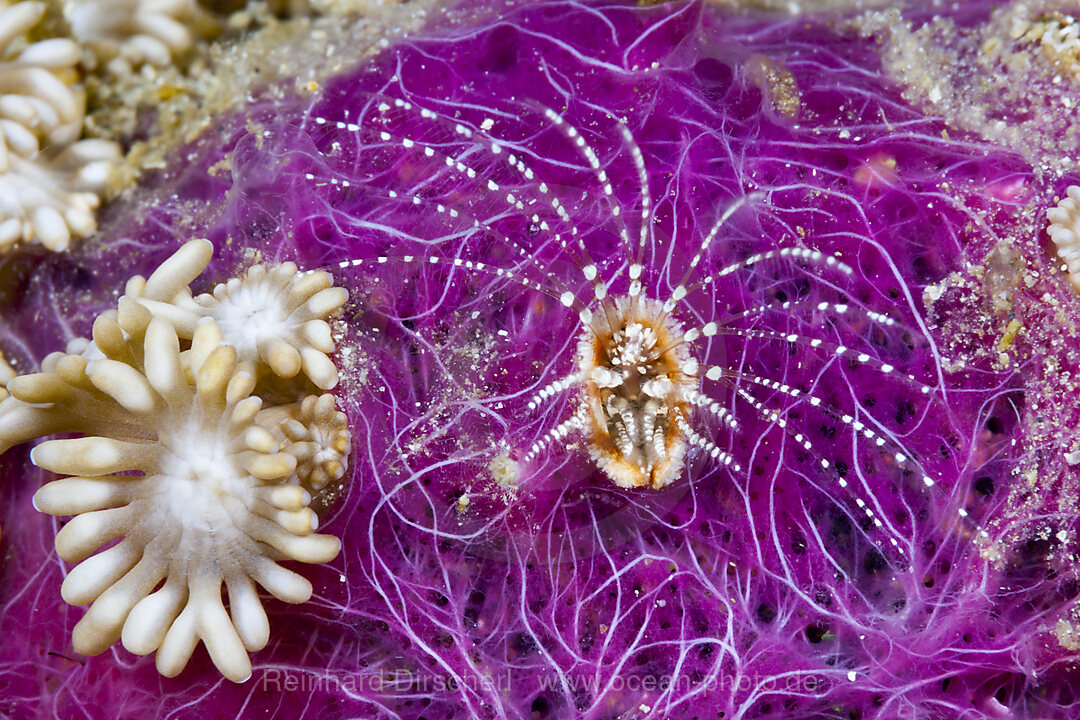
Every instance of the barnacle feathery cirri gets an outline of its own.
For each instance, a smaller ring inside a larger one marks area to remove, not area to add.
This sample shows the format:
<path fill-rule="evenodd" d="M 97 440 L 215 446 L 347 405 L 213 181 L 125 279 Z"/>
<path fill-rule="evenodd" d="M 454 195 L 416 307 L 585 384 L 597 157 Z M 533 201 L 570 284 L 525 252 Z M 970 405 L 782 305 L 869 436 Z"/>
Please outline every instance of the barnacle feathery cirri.
<path fill-rule="evenodd" d="M 181 672 L 200 639 L 223 675 L 239 683 L 251 675 L 248 653 L 265 647 L 270 627 L 254 583 L 287 603 L 305 603 L 313 589 L 305 578 L 276 564 L 283 559 L 319 564 L 334 559 L 341 545 L 336 537 L 314 533 L 319 523 L 305 486 L 320 489 L 343 473 L 350 437 L 331 395 L 305 397 L 291 405 L 265 408 L 255 392 L 258 375 L 212 318 L 202 320 L 183 344 L 169 318 L 157 317 L 133 300 L 123 296 L 116 311 L 102 313 L 94 323 L 93 341 L 75 340 L 68 347 L 81 353 L 53 353 L 42 364 L 43 372 L 15 377 L 9 383 L 12 396 L 0 403 L 2 448 L 32 437 L 59 431 L 82 433 L 83 437 L 46 441 L 32 450 L 31 459 L 37 466 L 68 477 L 47 483 L 34 497 L 35 507 L 52 515 L 76 515 L 56 536 L 57 553 L 65 560 L 80 563 L 65 579 L 61 594 L 71 605 L 93 604 L 73 630 L 74 649 L 87 656 L 101 653 L 118 639 L 136 655 L 157 651 L 156 666 L 164 676 Z M 209 242 L 197 241 L 182 248 L 144 282 L 139 277 L 128 284 L 152 296 L 166 287 L 170 296 L 192 279 L 190 259 L 209 251 Z M 286 452 L 275 434 L 283 427 L 297 439 Z M 123 540 L 90 558 L 94 551 L 118 537 Z M 228 611 L 222 603 L 222 584 L 228 595 Z M 332 449 L 317 442 L 329 436 Z M 298 476 L 298 462 L 307 464 Z"/>
<path fill-rule="evenodd" d="M 40 21 L 45 11 L 44 3 L 29 0 L 11 5 L 0 11 L 0 251 L 19 241 L 36 241 L 52 250 L 66 250 L 73 236 L 85 236 L 96 228 L 94 212 L 106 183 L 110 163 L 120 156 L 119 146 L 110 141 L 93 139 L 79 140 L 86 103 L 81 89 L 72 84 L 77 78 L 78 48 L 72 40 L 58 37 L 30 43 L 24 37 Z"/>

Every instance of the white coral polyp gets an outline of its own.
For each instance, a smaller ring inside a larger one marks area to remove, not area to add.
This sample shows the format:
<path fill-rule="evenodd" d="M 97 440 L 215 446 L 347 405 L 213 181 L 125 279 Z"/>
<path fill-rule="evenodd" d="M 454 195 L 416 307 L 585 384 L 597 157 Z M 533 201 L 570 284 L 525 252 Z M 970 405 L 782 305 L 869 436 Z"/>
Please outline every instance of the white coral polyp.
<path fill-rule="evenodd" d="M 1057 248 L 1058 255 L 1065 264 L 1071 281 L 1076 288 L 1080 289 L 1080 187 L 1073 185 L 1067 188 L 1067 195 L 1057 206 L 1046 211 L 1049 222 L 1048 233 Z"/>
<path fill-rule="evenodd" d="M 296 476 L 303 487 L 315 495 L 343 477 L 351 449 L 351 436 L 345 414 L 338 410 L 333 395 L 324 394 L 320 396 L 308 395 L 300 403 L 272 408 L 263 411 L 255 421 L 268 429 L 280 443 L 281 450 L 295 457 L 297 462 Z"/>
<path fill-rule="evenodd" d="M 68 248 L 73 237 L 87 236 L 96 229 L 95 211 L 100 203 L 100 194 L 104 189 L 110 165 L 121 156 L 119 148 L 115 143 L 99 140 L 82 140 L 56 153 L 48 152 L 39 154 L 31 159 L 9 153 L 6 169 L 0 168 L 0 252 L 19 241 L 37 242 L 54 251 L 62 251 Z"/>
<path fill-rule="evenodd" d="M 200 323 L 212 319 L 238 350 L 242 362 L 256 368 L 266 366 L 281 378 L 292 378 L 302 371 L 319 388 L 325 390 L 335 386 L 338 379 L 336 367 L 327 355 L 335 350 L 330 327 L 326 320 L 347 301 L 347 290 L 334 286 L 330 275 L 322 271 L 300 272 L 294 263 L 288 262 L 269 268 L 262 264 L 252 267 L 244 278 L 235 278 L 216 286 L 212 293 L 193 297 L 187 286 L 209 263 L 213 248 L 207 240 L 194 240 L 185 245 L 141 286 L 138 281 L 130 285 L 127 292 L 155 316 L 168 318 L 182 337 L 191 337 Z"/>
<path fill-rule="evenodd" d="M 312 496 L 295 483 L 296 457 L 281 450 L 274 435 L 254 422 L 263 402 L 251 395 L 256 379 L 238 367 L 237 350 L 222 343 L 221 330 L 212 322 L 200 324 L 189 350 L 182 353 L 175 328 L 158 317 L 145 328 L 145 337 L 117 338 L 118 326 L 106 320 L 96 327 L 94 341 L 106 358 L 94 360 L 69 355 L 54 363 L 57 376 L 40 375 L 13 390 L 28 399 L 66 399 L 81 392 L 109 398 L 126 422 L 102 423 L 89 436 L 44 442 L 31 452 L 34 464 L 67 477 L 48 483 L 34 496 L 35 507 L 48 514 L 76 516 L 56 536 L 57 553 L 65 560 L 79 563 L 63 581 L 62 596 L 73 605 L 93 604 L 72 633 L 75 650 L 88 656 L 104 651 L 118 639 L 134 654 L 157 652 L 156 665 L 161 675 L 176 676 L 185 666 L 200 640 L 225 677 L 241 683 L 252 674 L 248 653 L 266 646 L 270 626 L 255 587 L 256 582 L 283 602 L 306 602 L 313 590 L 308 580 L 276 563 L 284 558 L 309 563 L 329 562 L 341 546 L 333 536 L 314 534 L 318 520 L 308 505 Z M 117 537 L 121 542 L 91 557 L 91 553 Z M 122 361 L 125 346 L 134 364 Z M 228 595 L 228 610 L 223 603 L 222 588 Z M 30 391 L 36 381 L 38 398 Z"/>
<path fill-rule="evenodd" d="M 0 403 L 10 395 L 6 389 L 7 382 L 16 377 L 17 373 L 7 361 L 2 352 L 0 352 Z"/>
<path fill-rule="evenodd" d="M 65 250 L 73 237 L 88 235 L 96 228 L 94 212 L 106 182 L 109 165 L 121 155 L 118 144 L 100 140 L 76 141 L 81 133 L 85 102 L 82 91 L 71 84 L 77 76 L 78 48 L 70 39 L 54 38 L 31 43 L 24 37 L 41 19 L 46 8 L 42 2 L 19 2 L 0 12 L 0 252 L 19 241 L 36 241 L 54 251 Z"/>
<path fill-rule="evenodd" d="M 164 67 L 191 48 L 195 39 L 195 25 L 203 14 L 195 0 L 69 0 L 64 5 L 64 12 L 75 38 L 83 45 L 91 49 L 93 54 L 91 64 L 101 62 L 112 72 L 119 74 L 129 72 L 133 68 L 145 65 Z"/>
<path fill-rule="evenodd" d="M 37 139 L 44 139 L 47 144 L 68 144 L 81 134 L 84 103 L 83 95 L 70 84 L 75 77 L 75 67 L 79 60 L 78 47 L 74 41 L 64 38 L 53 38 L 31 43 L 25 39 L 26 34 L 41 20 L 45 12 L 45 3 L 29 1 L 14 4 L 0 12 L 0 137 L 4 138 L 8 148 L 27 157 L 37 150 Z M 0 171 L 4 170 L 3 149 L 0 149 Z"/>

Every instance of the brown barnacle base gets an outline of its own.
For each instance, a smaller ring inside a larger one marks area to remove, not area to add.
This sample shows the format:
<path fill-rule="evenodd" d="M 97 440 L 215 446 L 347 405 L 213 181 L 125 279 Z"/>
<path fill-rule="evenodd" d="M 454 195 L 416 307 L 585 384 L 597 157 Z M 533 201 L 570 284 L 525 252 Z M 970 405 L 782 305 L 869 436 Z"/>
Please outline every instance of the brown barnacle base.
<path fill-rule="evenodd" d="M 660 488 L 672 483 L 681 473 L 688 444 L 686 430 L 691 408 L 688 394 L 698 387 L 697 364 L 691 357 L 682 325 L 665 311 L 662 302 L 640 297 L 619 297 L 592 317 L 579 340 L 578 363 L 582 383 L 581 408 L 590 456 L 600 469 L 621 488 L 646 487 Z"/>

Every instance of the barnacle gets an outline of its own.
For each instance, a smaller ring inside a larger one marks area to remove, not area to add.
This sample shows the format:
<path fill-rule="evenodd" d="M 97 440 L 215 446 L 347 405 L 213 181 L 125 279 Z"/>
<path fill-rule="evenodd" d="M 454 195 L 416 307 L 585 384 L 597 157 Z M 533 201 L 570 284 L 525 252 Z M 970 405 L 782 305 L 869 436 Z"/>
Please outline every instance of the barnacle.
<path fill-rule="evenodd" d="M 1066 189 L 1067 195 L 1056 206 L 1046 211 L 1049 222 L 1048 233 L 1057 248 L 1058 255 L 1065 265 L 1071 281 L 1075 287 L 1080 288 L 1080 186 L 1072 185 Z"/>
<path fill-rule="evenodd" d="M 665 486 L 674 481 L 681 471 L 687 446 L 686 425 L 692 409 L 691 399 L 700 382 L 696 377 L 697 363 L 690 355 L 682 325 L 665 312 L 662 302 L 645 298 L 619 298 L 610 319 L 607 313 L 597 313 L 590 328 L 584 331 L 579 342 L 578 363 L 582 386 L 579 411 L 589 442 L 589 454 L 599 467 L 620 487 Z"/>
<path fill-rule="evenodd" d="M 201 320 L 212 318 L 237 349 L 240 361 L 256 371 L 264 364 L 280 377 L 292 378 L 302 371 L 319 389 L 330 389 L 338 382 L 337 370 L 327 355 L 335 349 L 326 319 L 346 302 L 347 290 L 334 286 L 330 275 L 322 271 L 300 272 L 294 263 L 288 262 L 269 268 L 263 264 L 253 266 L 244 278 L 234 278 L 215 287 L 211 293 L 193 297 L 187 285 L 205 269 L 213 248 L 206 240 L 192 240 L 142 284 L 141 277 L 129 285 L 128 294 L 154 315 L 169 318 L 181 337 L 191 338 Z"/>
<path fill-rule="evenodd" d="M 92 52 L 86 63 L 91 66 L 101 63 L 112 72 L 120 74 L 142 65 L 165 67 L 192 47 L 197 30 L 196 25 L 205 21 L 207 15 L 194 0 L 70 0 L 64 4 L 64 12 L 75 38 Z"/>
<path fill-rule="evenodd" d="M 83 236 L 95 230 L 94 212 L 107 179 L 109 164 L 121 154 L 118 145 L 104 140 L 76 140 L 81 133 L 85 101 L 81 91 L 72 85 L 79 51 L 73 41 L 56 37 L 30 44 L 23 37 L 44 15 L 43 2 L 19 2 L 0 13 L 0 251 L 19 241 L 37 241 L 54 251 L 65 250 L 73 236 Z"/>

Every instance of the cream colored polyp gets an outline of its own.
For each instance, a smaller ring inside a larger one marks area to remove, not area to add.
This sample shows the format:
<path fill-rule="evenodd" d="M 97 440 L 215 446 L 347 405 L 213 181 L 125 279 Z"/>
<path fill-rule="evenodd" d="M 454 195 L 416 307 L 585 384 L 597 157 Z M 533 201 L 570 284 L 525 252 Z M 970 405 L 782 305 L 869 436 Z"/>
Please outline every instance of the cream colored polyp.
<path fill-rule="evenodd" d="M 203 240 L 183 246 L 148 279 L 132 278 L 116 310 L 104 313 L 94 322 L 93 339 L 70 343 L 68 352 L 48 355 L 39 374 L 4 376 L 10 396 L 0 401 L 0 451 L 26 440 L 63 431 L 80 436 L 42 442 L 30 454 L 35 465 L 64 477 L 45 484 L 34 496 L 35 508 L 55 516 L 74 516 L 56 535 L 57 555 L 75 565 L 60 589 L 67 603 L 91 606 L 72 632 L 74 649 L 86 655 L 100 654 L 118 640 L 133 654 L 156 653 L 156 668 L 167 677 L 181 673 L 200 641 L 223 676 L 240 683 L 252 674 L 248 653 L 263 649 L 269 640 L 269 623 L 256 586 L 286 602 L 301 603 L 313 593 L 309 581 L 277 562 L 327 563 L 336 557 L 341 546 L 336 537 L 316 533 L 318 517 L 309 505 L 320 490 L 343 478 L 351 441 L 345 418 L 330 395 L 308 395 L 306 382 L 295 382 L 296 401 L 264 408 L 258 378 L 274 372 L 252 345 L 244 356 L 245 340 L 230 337 L 211 314 L 198 317 L 188 338 L 176 328 L 184 312 L 153 312 L 165 308 L 203 308 L 186 287 L 205 269 L 213 249 Z M 322 321 L 341 304 L 309 302 L 329 287 L 329 276 L 299 273 L 289 264 L 254 273 L 256 279 L 277 277 L 276 289 L 294 309 L 308 306 L 303 322 Z M 289 384 L 276 381 L 273 396 L 279 399 Z"/>

